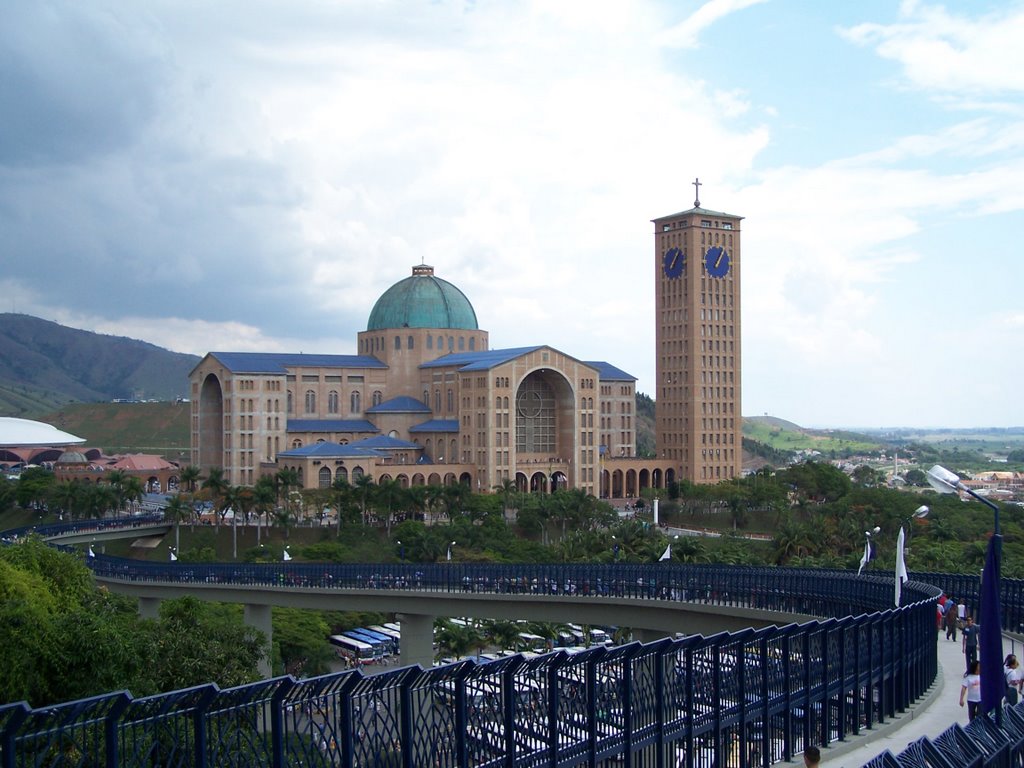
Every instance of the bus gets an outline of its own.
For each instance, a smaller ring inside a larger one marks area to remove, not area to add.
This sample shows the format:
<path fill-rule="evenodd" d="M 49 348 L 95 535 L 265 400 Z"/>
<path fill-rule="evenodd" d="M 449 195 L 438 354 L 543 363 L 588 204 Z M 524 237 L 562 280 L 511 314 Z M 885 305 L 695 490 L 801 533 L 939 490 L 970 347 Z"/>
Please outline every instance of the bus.
<path fill-rule="evenodd" d="M 385 655 L 391 655 L 398 652 L 398 645 L 394 637 L 389 634 L 378 631 L 371 628 L 365 628 L 361 627 L 354 631 L 363 636 L 378 640 L 384 644 L 385 651 Z"/>
<path fill-rule="evenodd" d="M 342 633 L 343 635 L 370 645 L 376 658 L 380 659 L 390 654 L 389 644 L 378 638 L 371 635 L 360 629 L 353 629 Z"/>
<path fill-rule="evenodd" d="M 367 643 L 359 640 L 342 635 L 330 635 L 329 642 L 336 647 L 338 655 L 343 657 L 356 664 L 368 664 L 373 663 L 375 659 L 373 647 Z"/>
<path fill-rule="evenodd" d="M 393 646 L 396 653 L 400 652 L 400 642 L 401 638 L 400 631 L 390 629 L 385 625 L 371 625 L 369 629 L 391 638 L 393 642 Z"/>
<path fill-rule="evenodd" d="M 547 641 L 543 637 L 533 634 L 525 632 L 518 633 L 519 643 L 525 650 L 532 651 L 538 653 L 545 653 L 549 650 Z"/>

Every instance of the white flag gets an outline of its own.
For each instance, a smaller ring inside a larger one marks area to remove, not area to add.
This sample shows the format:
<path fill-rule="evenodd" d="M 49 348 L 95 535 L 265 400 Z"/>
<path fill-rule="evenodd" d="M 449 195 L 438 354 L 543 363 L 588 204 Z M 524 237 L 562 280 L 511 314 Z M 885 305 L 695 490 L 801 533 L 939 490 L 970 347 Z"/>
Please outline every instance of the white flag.
<path fill-rule="evenodd" d="M 178 559 L 174 551 L 170 551 L 170 561 L 175 563 Z"/>
<path fill-rule="evenodd" d="M 899 608 L 900 604 L 902 584 L 908 580 L 908 574 L 906 568 L 904 554 L 904 548 L 905 536 L 903 528 L 901 526 L 897 540 L 895 578 L 895 606 Z"/>
<path fill-rule="evenodd" d="M 88 548 L 88 557 L 90 558 L 94 558 L 95 554 L 91 545 Z"/>
<path fill-rule="evenodd" d="M 659 559 L 659 562 L 671 560 L 671 544 L 669 544 L 664 552 Z"/>
<path fill-rule="evenodd" d="M 286 548 L 283 552 L 282 556 L 282 560 L 285 561 L 290 561 L 292 558 L 290 554 Z"/>
<path fill-rule="evenodd" d="M 864 552 L 860 562 L 860 566 L 858 570 L 858 576 L 861 575 L 864 568 L 874 557 L 874 548 L 870 539 L 866 539 Z"/>

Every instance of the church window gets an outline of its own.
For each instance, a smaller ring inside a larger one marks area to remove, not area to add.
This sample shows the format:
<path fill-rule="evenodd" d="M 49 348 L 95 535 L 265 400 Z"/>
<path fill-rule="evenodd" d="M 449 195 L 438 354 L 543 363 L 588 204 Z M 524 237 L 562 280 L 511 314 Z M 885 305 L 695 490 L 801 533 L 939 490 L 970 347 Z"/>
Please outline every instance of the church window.
<path fill-rule="evenodd" d="M 302 441 L 298 439 L 294 439 L 292 443 L 292 449 L 297 449 L 302 447 Z"/>
<path fill-rule="evenodd" d="M 427 390 L 424 390 L 423 393 L 422 401 L 424 405 L 429 406 L 429 400 L 430 402 L 429 393 Z"/>
<path fill-rule="evenodd" d="M 319 488 L 323 489 L 331 487 L 331 470 L 327 467 L 321 467 L 318 473 L 318 482 Z"/>
<path fill-rule="evenodd" d="M 453 353 L 454 349 L 454 337 L 450 336 L 448 338 L 448 351 Z"/>
<path fill-rule="evenodd" d="M 315 413 L 316 409 L 316 393 L 312 390 L 307 390 L 305 394 L 305 413 L 310 414 Z"/>
<path fill-rule="evenodd" d="M 328 412 L 332 414 L 339 414 L 339 393 L 335 390 L 331 390 L 328 395 Z"/>
<path fill-rule="evenodd" d="M 443 337 L 439 335 L 437 338 L 437 347 L 438 351 L 442 351 L 444 348 L 444 344 Z"/>
<path fill-rule="evenodd" d="M 293 395 L 290 389 L 287 393 L 287 413 L 293 413 Z"/>
<path fill-rule="evenodd" d="M 459 351 L 464 351 L 465 347 L 465 337 L 461 336 L 458 339 L 458 347 Z"/>
<path fill-rule="evenodd" d="M 350 396 L 350 411 L 353 413 L 361 413 L 361 394 L 357 391 L 353 391 Z"/>
<path fill-rule="evenodd" d="M 382 392 L 378 390 L 373 392 L 372 398 L 372 402 L 373 406 L 377 406 L 381 404 L 382 400 Z"/>
<path fill-rule="evenodd" d="M 414 349 L 414 337 L 410 334 L 407 339 L 407 349 L 411 350 Z"/>
<path fill-rule="evenodd" d="M 454 410 L 454 401 L 453 390 L 449 389 L 447 391 L 447 412 L 451 414 Z"/>
<path fill-rule="evenodd" d="M 394 347 L 396 351 L 400 350 L 401 348 L 401 341 L 400 336 L 395 335 L 394 340 Z"/>
<path fill-rule="evenodd" d="M 429 335 L 427 335 L 426 340 L 426 347 L 429 351 L 433 349 L 433 336 Z"/>
<path fill-rule="evenodd" d="M 475 337 L 470 337 L 469 342 L 469 347 L 470 351 L 475 351 L 476 347 L 475 340 L 476 342 Z"/>
<path fill-rule="evenodd" d="M 434 404 L 434 408 L 435 414 L 439 414 L 441 411 L 441 393 L 439 389 L 435 391 Z"/>

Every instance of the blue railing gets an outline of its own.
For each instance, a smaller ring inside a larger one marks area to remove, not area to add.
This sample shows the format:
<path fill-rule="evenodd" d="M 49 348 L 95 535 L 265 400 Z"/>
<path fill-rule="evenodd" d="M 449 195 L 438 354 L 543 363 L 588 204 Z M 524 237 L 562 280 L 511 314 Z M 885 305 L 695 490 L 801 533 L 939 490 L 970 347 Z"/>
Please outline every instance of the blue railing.
<path fill-rule="evenodd" d="M 843 618 L 705 637 L 699 636 L 569 654 L 561 651 L 531 659 L 515 656 L 484 664 L 467 661 L 423 671 L 415 666 L 366 677 L 358 670 L 304 680 L 282 677 L 224 691 L 211 685 L 139 699 L 122 692 L 35 710 L 20 702 L 0 707 L 0 766 L 359 766 L 366 768 L 437 766 L 725 766 L 741 768 L 789 759 L 810 744 L 825 745 L 871 728 L 904 710 L 930 686 L 937 674 L 935 588 L 916 581 L 904 586 L 904 606 L 891 610 L 892 578 L 800 569 L 667 565 L 308 564 L 185 564 L 151 563 L 100 556 L 89 560 L 97 575 L 128 580 L 286 585 L 332 589 L 381 589 L 568 594 L 648 600 L 696 601 Z"/>

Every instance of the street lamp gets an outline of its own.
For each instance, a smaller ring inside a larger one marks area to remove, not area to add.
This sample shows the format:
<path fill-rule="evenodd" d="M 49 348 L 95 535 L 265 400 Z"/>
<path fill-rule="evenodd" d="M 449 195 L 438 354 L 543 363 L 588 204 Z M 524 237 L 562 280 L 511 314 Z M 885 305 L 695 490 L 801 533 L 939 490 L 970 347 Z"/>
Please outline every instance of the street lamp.
<path fill-rule="evenodd" d="M 614 535 L 612 535 L 612 539 L 614 543 L 613 546 L 613 557 L 615 562 L 617 562 L 619 557 L 620 547 L 619 543 Z"/>
<path fill-rule="evenodd" d="M 941 493 L 956 493 L 962 490 L 994 511 L 994 531 L 989 543 L 980 589 L 980 647 L 982 704 L 981 708 L 983 715 L 995 708 L 997 725 L 1002 725 L 1002 710 L 1001 703 L 1005 686 L 1002 677 L 1002 628 L 1000 600 L 1001 596 L 1000 581 L 1002 540 L 1000 524 L 1000 509 L 996 504 L 980 495 L 962 483 L 958 475 L 939 465 L 935 465 L 927 472 L 927 479 L 932 488 Z"/>
<path fill-rule="evenodd" d="M 867 565 L 874 557 L 874 547 L 871 541 L 871 537 L 880 533 L 881 528 L 876 526 L 865 532 L 865 546 L 863 555 L 861 559 L 858 571 L 858 577 Z"/>
<path fill-rule="evenodd" d="M 401 540 L 397 540 L 396 543 L 398 544 L 400 552 L 400 560 L 404 563 L 404 555 L 405 553 L 404 546 Z"/>

